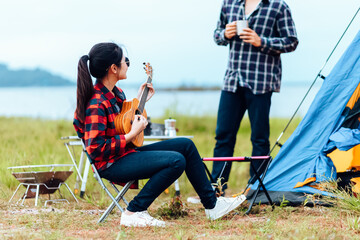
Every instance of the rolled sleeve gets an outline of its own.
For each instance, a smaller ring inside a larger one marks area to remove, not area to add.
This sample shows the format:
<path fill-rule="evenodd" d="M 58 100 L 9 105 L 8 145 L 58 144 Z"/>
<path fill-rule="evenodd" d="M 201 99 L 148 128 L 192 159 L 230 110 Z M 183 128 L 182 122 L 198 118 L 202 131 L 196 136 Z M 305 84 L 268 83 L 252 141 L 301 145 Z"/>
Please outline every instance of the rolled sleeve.
<path fill-rule="evenodd" d="M 294 21 L 293 21 L 289 7 L 284 3 L 282 6 L 283 10 L 279 12 L 276 26 L 276 30 L 280 36 L 278 37 L 261 37 L 262 44 L 261 51 L 267 54 L 277 55 L 283 53 L 291 52 L 295 50 L 298 44 L 298 40 Z"/>
<path fill-rule="evenodd" d="M 226 25 L 228 22 L 227 18 L 226 17 L 226 5 L 225 0 L 222 6 L 219 20 L 217 24 L 217 26 L 214 32 L 214 40 L 217 45 L 221 45 L 225 46 L 229 44 L 229 40 L 225 38 L 225 31 Z"/>

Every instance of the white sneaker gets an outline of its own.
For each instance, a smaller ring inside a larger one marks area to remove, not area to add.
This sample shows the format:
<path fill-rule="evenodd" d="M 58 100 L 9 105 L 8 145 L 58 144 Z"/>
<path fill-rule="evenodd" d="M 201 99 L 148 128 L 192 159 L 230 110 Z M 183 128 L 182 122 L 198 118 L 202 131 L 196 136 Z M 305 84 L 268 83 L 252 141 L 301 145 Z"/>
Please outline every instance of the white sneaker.
<path fill-rule="evenodd" d="M 130 215 L 125 213 L 122 213 L 121 216 L 120 225 L 131 227 L 131 226 L 138 227 L 156 226 L 159 227 L 165 227 L 166 223 L 164 221 L 158 220 L 150 216 L 148 212 L 147 211 L 143 211 L 141 212 L 136 212 Z"/>
<path fill-rule="evenodd" d="M 227 214 L 236 208 L 242 203 L 246 200 L 246 199 L 245 195 L 240 195 L 240 196 L 233 198 L 229 198 L 221 197 L 217 198 L 216 206 L 212 209 L 205 209 L 206 217 L 211 220 L 215 220 Z"/>
<path fill-rule="evenodd" d="M 201 202 L 200 198 L 198 197 L 200 196 L 192 196 L 194 197 L 189 197 L 187 198 L 187 202 L 195 204 L 200 204 Z"/>

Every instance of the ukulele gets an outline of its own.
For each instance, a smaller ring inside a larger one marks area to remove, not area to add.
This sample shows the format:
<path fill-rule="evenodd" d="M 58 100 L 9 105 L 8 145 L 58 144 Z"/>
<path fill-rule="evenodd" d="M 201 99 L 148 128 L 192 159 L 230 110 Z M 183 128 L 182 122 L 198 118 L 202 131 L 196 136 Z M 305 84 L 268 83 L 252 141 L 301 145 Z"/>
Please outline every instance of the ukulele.
<path fill-rule="evenodd" d="M 120 113 L 116 116 L 114 122 L 116 130 L 118 134 L 123 135 L 129 133 L 136 115 L 141 115 L 147 118 L 147 114 L 144 108 L 147 97 L 148 95 L 149 89 L 146 84 L 140 101 L 136 98 L 132 99 L 133 100 L 123 102 L 122 108 Z M 144 131 L 140 132 L 129 144 L 134 147 L 138 147 L 142 146 L 144 139 Z M 144 64 L 144 68 L 148 77 L 147 83 L 152 83 L 152 76 L 153 70 L 149 63 Z"/>

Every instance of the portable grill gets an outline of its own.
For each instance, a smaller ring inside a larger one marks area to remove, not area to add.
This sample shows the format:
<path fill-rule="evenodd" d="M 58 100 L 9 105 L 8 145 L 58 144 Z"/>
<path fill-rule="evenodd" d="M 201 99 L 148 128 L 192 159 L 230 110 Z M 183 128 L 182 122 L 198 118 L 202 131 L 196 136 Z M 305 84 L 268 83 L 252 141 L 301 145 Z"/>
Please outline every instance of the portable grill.
<path fill-rule="evenodd" d="M 60 186 L 64 185 L 72 195 L 76 202 L 79 202 L 68 186 L 65 182 L 72 173 L 71 168 L 67 171 L 54 171 L 54 167 L 73 167 L 73 164 L 53 164 L 51 165 L 38 165 L 22 166 L 10 167 L 7 169 L 18 169 L 29 170 L 31 171 L 17 172 L 13 172 L 12 175 L 20 182 L 17 188 L 9 201 L 10 203 L 21 186 L 24 186 L 26 189 L 23 196 L 17 201 L 18 204 L 20 200 L 22 205 L 25 200 L 31 198 L 35 198 L 35 206 L 37 206 L 39 195 L 49 194 L 49 200 L 45 201 L 45 207 L 48 202 L 57 202 L 64 201 L 69 202 L 65 199 L 57 199 L 51 200 L 50 195 L 54 193 L 58 190 L 61 197 Z M 36 168 L 50 168 L 50 171 L 32 171 Z"/>

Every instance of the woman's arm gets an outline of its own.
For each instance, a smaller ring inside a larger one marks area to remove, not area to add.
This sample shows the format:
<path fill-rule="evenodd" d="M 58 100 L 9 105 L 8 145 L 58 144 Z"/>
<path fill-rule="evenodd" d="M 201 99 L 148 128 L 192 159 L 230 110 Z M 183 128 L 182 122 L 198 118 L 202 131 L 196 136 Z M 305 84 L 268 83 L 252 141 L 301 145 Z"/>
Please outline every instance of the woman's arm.
<path fill-rule="evenodd" d="M 150 83 L 144 82 L 146 83 L 143 83 L 140 87 L 138 91 L 137 98 L 137 99 L 141 100 L 140 99 L 142 96 L 145 86 L 146 86 L 146 84 L 149 89 L 148 95 L 146 101 L 148 101 L 155 93 L 155 89 L 154 91 L 153 85 L 154 84 Z"/>
<path fill-rule="evenodd" d="M 140 115 L 135 115 L 135 118 L 131 128 L 130 132 L 124 135 L 125 137 L 126 143 L 131 142 L 133 138 L 134 138 L 143 131 L 146 127 L 148 123 L 147 119 L 144 116 Z"/>
<path fill-rule="evenodd" d="M 108 120 L 104 105 L 100 103 L 91 104 L 86 111 L 86 115 L 84 125 L 84 135 L 85 145 L 88 152 L 91 158 L 95 161 L 106 161 L 106 159 L 113 159 L 117 156 L 124 154 L 126 150 L 126 146 L 127 142 L 133 138 L 134 130 L 129 136 L 123 135 L 116 135 L 112 137 L 107 136 L 106 133 L 108 124 Z"/>
<path fill-rule="evenodd" d="M 91 157 L 95 161 L 103 161 L 107 159 L 112 159 L 119 155 L 124 154 L 126 145 L 130 141 L 146 128 L 147 122 L 146 118 L 140 115 L 136 115 L 135 119 L 130 132 L 124 135 L 116 135 L 110 138 L 106 135 L 107 121 L 107 117 L 104 108 L 103 104 L 97 104 L 95 105 L 91 105 L 87 110 L 85 122 L 85 133 L 84 137 L 86 148 Z"/>

